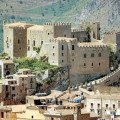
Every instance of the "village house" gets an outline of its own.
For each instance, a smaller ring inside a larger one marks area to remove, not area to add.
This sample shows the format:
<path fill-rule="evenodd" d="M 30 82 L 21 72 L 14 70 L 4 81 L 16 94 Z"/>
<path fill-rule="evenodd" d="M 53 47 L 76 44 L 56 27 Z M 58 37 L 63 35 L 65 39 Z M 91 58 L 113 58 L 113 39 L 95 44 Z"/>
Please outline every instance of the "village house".
<path fill-rule="evenodd" d="M 0 69 L 1 77 L 4 78 L 5 78 L 6 75 L 12 75 L 14 71 L 14 62 L 11 60 L 7 58 L 5 59 L 1 59 L 0 62 Z"/>

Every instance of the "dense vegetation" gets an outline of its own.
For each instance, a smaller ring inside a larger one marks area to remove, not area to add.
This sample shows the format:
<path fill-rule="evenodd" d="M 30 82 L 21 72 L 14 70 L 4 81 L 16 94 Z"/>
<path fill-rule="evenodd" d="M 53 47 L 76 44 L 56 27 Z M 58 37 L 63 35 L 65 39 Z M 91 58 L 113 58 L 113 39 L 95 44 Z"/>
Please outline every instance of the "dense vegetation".
<path fill-rule="evenodd" d="M 58 66 L 50 65 L 50 64 L 46 62 L 42 62 L 42 61 L 44 58 L 44 56 L 39 59 L 39 60 L 35 58 L 31 58 L 25 57 L 26 58 L 15 59 L 13 60 L 15 64 L 15 72 L 19 71 L 17 70 L 23 68 L 28 68 L 32 70 L 33 71 L 38 71 L 48 69 L 56 68 Z"/>

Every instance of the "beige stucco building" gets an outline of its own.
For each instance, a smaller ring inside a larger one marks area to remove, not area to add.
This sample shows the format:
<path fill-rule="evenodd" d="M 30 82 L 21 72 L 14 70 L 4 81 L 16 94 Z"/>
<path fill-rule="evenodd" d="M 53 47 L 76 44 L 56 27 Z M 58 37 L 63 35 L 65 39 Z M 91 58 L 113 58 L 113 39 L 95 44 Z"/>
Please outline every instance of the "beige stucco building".
<path fill-rule="evenodd" d="M 1 76 L 3 79 L 6 75 L 10 75 L 13 74 L 14 70 L 14 64 L 12 60 L 8 59 L 1 59 L 0 62 L 0 70 Z"/>

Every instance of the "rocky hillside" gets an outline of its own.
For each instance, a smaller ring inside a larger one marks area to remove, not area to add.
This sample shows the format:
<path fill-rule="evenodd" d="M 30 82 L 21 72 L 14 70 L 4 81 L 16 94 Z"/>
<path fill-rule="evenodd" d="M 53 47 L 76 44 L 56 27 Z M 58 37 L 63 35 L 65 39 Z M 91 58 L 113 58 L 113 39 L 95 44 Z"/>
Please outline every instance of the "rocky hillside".
<path fill-rule="evenodd" d="M 1 22 L 0 31 L 0 51 L 2 51 L 3 47 L 3 40 L 2 31 L 3 33 L 2 27 L 3 29 L 2 22 L 4 20 L 8 21 L 6 20 L 27 21 L 28 23 L 41 24 L 42 24 L 46 22 L 60 22 L 58 21 L 65 22 L 72 22 L 74 27 L 81 22 L 89 22 L 89 21 L 93 22 L 100 21 L 101 23 L 101 33 L 103 33 L 105 31 L 118 31 L 120 30 L 119 26 L 120 24 L 119 19 L 120 21 L 120 0 L 74 0 L 0 0 L 0 24 Z"/>
<path fill-rule="evenodd" d="M 120 0 L 91 0 L 84 8 L 74 20 L 74 22 L 78 23 L 80 22 L 89 21 L 93 22 L 98 21 L 101 23 L 101 29 L 102 27 L 101 31 L 102 33 L 106 31 L 120 31 Z"/>

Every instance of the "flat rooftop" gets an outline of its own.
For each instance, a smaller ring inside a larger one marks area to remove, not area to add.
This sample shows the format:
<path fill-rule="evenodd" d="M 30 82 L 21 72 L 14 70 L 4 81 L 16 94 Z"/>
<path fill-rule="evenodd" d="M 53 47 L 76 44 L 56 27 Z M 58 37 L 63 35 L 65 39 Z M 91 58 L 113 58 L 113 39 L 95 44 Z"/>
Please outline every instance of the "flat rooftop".
<path fill-rule="evenodd" d="M 35 25 L 27 29 L 30 30 L 38 30 L 43 31 L 44 27 L 44 26 L 39 25 Z"/>
<path fill-rule="evenodd" d="M 17 22 L 13 23 L 8 23 L 4 25 L 12 28 L 18 27 L 21 28 L 28 28 L 32 26 L 33 26 L 33 24 L 29 24 L 25 22 Z"/>

